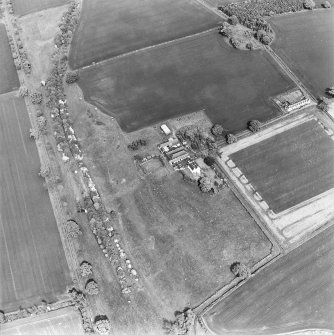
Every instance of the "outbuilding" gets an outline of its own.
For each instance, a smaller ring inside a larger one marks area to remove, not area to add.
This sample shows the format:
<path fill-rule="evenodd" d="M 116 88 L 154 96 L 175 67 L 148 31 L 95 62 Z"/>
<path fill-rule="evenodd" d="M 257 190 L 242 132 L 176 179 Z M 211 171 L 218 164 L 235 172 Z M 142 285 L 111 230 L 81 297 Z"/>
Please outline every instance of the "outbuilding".
<path fill-rule="evenodd" d="M 162 124 L 160 128 L 161 128 L 161 129 L 164 133 L 166 135 L 170 135 L 171 133 L 171 131 L 167 125 L 163 124 Z"/>

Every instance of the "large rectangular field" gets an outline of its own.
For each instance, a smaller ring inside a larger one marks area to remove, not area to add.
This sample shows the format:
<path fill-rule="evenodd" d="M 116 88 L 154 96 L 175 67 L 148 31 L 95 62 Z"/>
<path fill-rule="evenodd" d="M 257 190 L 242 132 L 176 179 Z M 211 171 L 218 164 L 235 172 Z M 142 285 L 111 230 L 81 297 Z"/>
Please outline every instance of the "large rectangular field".
<path fill-rule="evenodd" d="M 1 283 L 0 296 L 0 310 L 10 311 L 19 307 L 39 303 L 42 298 L 55 299 L 58 294 L 63 294 L 67 285 L 71 283 L 69 271 L 57 226 L 48 194 L 42 185 L 43 181 L 38 175 L 40 164 L 35 142 L 29 138 L 30 123 L 24 101 L 20 98 L 8 97 L 1 97 L 0 104 L 0 231 L 0 279 Z"/>
<path fill-rule="evenodd" d="M 334 53 L 334 41 L 333 37 L 334 33 L 334 9 L 328 10 L 320 10 L 277 17 L 269 19 L 276 33 L 276 39 L 272 46 L 279 56 L 284 60 L 303 82 L 316 96 L 324 96 L 326 88 L 334 85 L 334 69 L 333 65 Z"/>
<path fill-rule="evenodd" d="M 242 285 L 242 286 L 223 299 L 204 315 L 204 319 L 211 330 L 218 335 L 246 333 L 250 335 L 267 334 L 278 334 L 305 329 L 333 329 L 334 325 L 333 313 L 334 309 L 334 264 L 333 260 L 334 254 L 334 225 L 323 232 L 275 262 Z"/>
<path fill-rule="evenodd" d="M 79 312 L 72 307 L 68 307 L 37 316 L 38 317 L 27 318 L 8 323 L 0 326 L 0 334 L 3 335 L 83 335 L 84 333 L 82 326 L 82 321 Z"/>
<path fill-rule="evenodd" d="M 264 51 L 255 51 L 251 52 L 236 50 L 225 43 L 220 35 L 216 30 L 183 40 L 151 50 L 108 61 L 81 71 L 79 85 L 83 90 L 85 99 L 101 108 L 103 112 L 116 118 L 124 131 L 130 132 L 170 118 L 204 109 L 213 123 L 220 123 L 229 130 L 234 131 L 245 130 L 248 120 L 255 119 L 265 121 L 278 115 L 278 110 L 272 106 L 268 98 L 293 87 L 293 83 L 281 73 L 270 57 Z"/>
<path fill-rule="evenodd" d="M 99 0 L 98 6 L 95 0 L 84 0 L 79 27 L 75 33 L 70 55 L 70 67 L 78 68 L 121 54 L 134 50 L 206 30 L 206 29 L 216 27 L 220 19 L 217 15 L 209 11 L 195 0 L 113 0 Z"/>
<path fill-rule="evenodd" d="M 251 146 L 245 148 L 231 155 L 230 157 L 275 213 L 281 212 L 316 196 L 334 187 L 334 143 L 317 121 L 312 120 L 282 132 L 276 135 Z"/>
<path fill-rule="evenodd" d="M 270 254 L 271 243 L 229 188 L 223 189 L 219 194 L 212 196 L 203 193 L 199 190 L 197 185 L 184 181 L 178 172 L 164 177 L 154 177 L 146 178 L 145 182 L 138 186 L 133 193 L 129 193 L 120 199 L 120 208 L 122 215 L 122 235 L 128 248 L 131 252 L 134 264 L 141 271 L 141 275 L 148 286 L 152 299 L 161 303 L 166 317 L 171 317 L 176 310 L 180 310 L 189 304 L 194 307 L 234 278 L 229 267 L 236 260 L 242 261 L 251 267 L 263 258 Z"/>
<path fill-rule="evenodd" d="M 21 16 L 46 9 L 59 6 L 64 5 L 71 2 L 71 0 L 12 0 L 15 15 L 20 16 Z"/>
<path fill-rule="evenodd" d="M 11 50 L 9 44 L 6 30 L 4 24 L 0 23 L 0 79 L 1 77 L 0 84 L 0 94 L 6 93 L 18 88 L 20 84 L 19 81 L 16 70 L 13 60 Z"/>

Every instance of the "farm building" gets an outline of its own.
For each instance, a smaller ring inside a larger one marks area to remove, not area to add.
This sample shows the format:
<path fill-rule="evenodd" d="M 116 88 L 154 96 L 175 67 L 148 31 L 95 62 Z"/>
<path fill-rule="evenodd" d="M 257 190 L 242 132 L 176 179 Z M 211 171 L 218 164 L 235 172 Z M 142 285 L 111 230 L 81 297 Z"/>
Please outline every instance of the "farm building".
<path fill-rule="evenodd" d="M 290 112 L 299 108 L 307 105 L 311 102 L 309 98 L 299 89 L 293 89 L 291 90 L 286 92 L 282 94 L 281 94 L 274 99 L 277 104 L 283 109 L 288 112 Z"/>
<path fill-rule="evenodd" d="M 170 164 L 172 165 L 181 161 L 185 159 L 190 157 L 189 153 L 182 147 L 180 147 L 175 149 L 174 149 L 166 153 L 167 158 Z"/>
<path fill-rule="evenodd" d="M 163 124 L 164 125 L 160 125 L 162 126 L 160 127 L 162 131 L 163 131 L 165 135 L 170 135 L 171 133 L 171 131 L 167 125 Z"/>
<path fill-rule="evenodd" d="M 201 170 L 197 163 L 193 161 L 189 161 L 188 165 L 187 166 L 190 171 L 191 171 L 194 176 L 199 177 L 201 172 Z"/>
<path fill-rule="evenodd" d="M 172 137 L 168 139 L 168 141 L 162 143 L 158 146 L 159 150 L 163 153 L 167 152 L 172 148 L 176 148 L 181 146 L 181 144 L 178 140 L 178 139 Z"/>

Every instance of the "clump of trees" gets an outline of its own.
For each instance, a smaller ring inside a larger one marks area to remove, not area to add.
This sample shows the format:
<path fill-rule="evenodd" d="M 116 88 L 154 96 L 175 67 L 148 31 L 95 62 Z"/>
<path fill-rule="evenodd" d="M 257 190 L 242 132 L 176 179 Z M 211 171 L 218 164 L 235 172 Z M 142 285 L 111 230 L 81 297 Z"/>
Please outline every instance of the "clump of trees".
<path fill-rule="evenodd" d="M 92 275 L 92 265 L 86 261 L 83 261 L 80 265 L 80 273 L 82 277 L 86 277 L 90 275 L 91 273 Z"/>
<path fill-rule="evenodd" d="M 315 6 L 315 2 L 312 0 L 304 0 L 303 4 L 305 9 L 313 10 Z"/>
<path fill-rule="evenodd" d="M 108 334 L 111 329 L 111 324 L 107 316 L 97 316 L 94 323 L 96 331 L 100 334 L 105 335 L 103 334 Z"/>
<path fill-rule="evenodd" d="M 250 122 L 249 120 L 248 126 L 249 130 L 253 132 L 258 132 L 261 128 L 261 122 L 257 120 L 251 120 Z"/>
<path fill-rule="evenodd" d="M 211 156 L 206 156 L 204 159 L 204 163 L 209 166 L 211 167 L 212 166 L 215 164 L 215 159 Z"/>
<path fill-rule="evenodd" d="M 229 17 L 229 20 L 228 20 L 231 25 L 237 25 L 239 22 L 238 17 L 235 15 L 233 15 Z"/>
<path fill-rule="evenodd" d="M 24 85 L 21 85 L 19 89 L 19 96 L 22 97 L 27 97 L 29 94 L 28 88 Z"/>
<path fill-rule="evenodd" d="M 237 137 L 233 134 L 230 133 L 226 135 L 226 141 L 229 145 L 230 144 L 237 142 Z"/>
<path fill-rule="evenodd" d="M 34 104 L 41 104 L 42 100 L 42 98 L 43 98 L 41 93 L 37 91 L 35 91 L 30 93 L 30 99 L 33 105 Z"/>
<path fill-rule="evenodd" d="M 181 141 L 185 140 L 190 142 L 190 145 L 193 150 L 207 149 L 211 150 L 215 150 L 217 147 L 214 137 L 209 134 L 203 129 L 197 126 L 193 125 L 189 126 L 187 126 L 180 129 L 177 133 L 177 135 Z"/>
<path fill-rule="evenodd" d="M 163 328 L 168 335 L 180 335 L 189 334 L 195 322 L 196 316 L 194 312 L 190 309 L 186 309 L 185 311 L 181 312 L 177 312 L 175 315 L 175 320 L 173 321 L 168 320 L 164 319 L 163 322 Z"/>
<path fill-rule="evenodd" d="M 139 139 L 132 142 L 132 143 L 128 145 L 128 148 L 133 151 L 134 151 L 138 150 L 141 146 L 145 146 L 147 145 L 147 141 L 144 139 Z"/>
<path fill-rule="evenodd" d="M 213 190 L 214 184 L 212 180 L 210 178 L 206 177 L 202 177 L 198 179 L 199 188 L 200 188 L 202 192 L 207 193 Z"/>
<path fill-rule="evenodd" d="M 231 268 L 231 272 L 237 277 L 240 277 L 241 279 L 245 279 L 249 277 L 251 274 L 251 272 L 249 268 L 244 264 L 239 262 L 236 262 L 232 264 L 230 270 Z"/>
<path fill-rule="evenodd" d="M 99 292 L 99 286 L 95 280 L 92 279 L 88 281 L 87 282 L 85 286 L 85 290 L 87 294 L 92 295 L 97 295 Z"/>
<path fill-rule="evenodd" d="M 66 223 L 66 231 L 68 236 L 72 238 L 76 238 L 80 235 L 82 235 L 82 231 L 80 229 L 79 225 L 73 220 L 68 220 Z"/>
<path fill-rule="evenodd" d="M 75 82 L 79 79 L 79 73 L 76 69 L 76 71 L 68 71 L 65 76 L 65 80 L 67 84 L 71 84 Z"/>

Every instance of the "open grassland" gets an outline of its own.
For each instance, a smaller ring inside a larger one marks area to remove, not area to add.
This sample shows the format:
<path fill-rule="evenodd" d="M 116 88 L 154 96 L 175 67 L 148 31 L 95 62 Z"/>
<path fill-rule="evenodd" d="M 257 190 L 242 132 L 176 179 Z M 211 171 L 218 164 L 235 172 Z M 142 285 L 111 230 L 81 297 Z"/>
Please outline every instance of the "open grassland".
<path fill-rule="evenodd" d="M 12 0 L 15 15 L 20 16 L 50 8 L 64 5 L 65 4 L 70 3 L 70 0 Z"/>
<path fill-rule="evenodd" d="M 82 326 L 81 318 L 78 311 L 77 311 L 72 308 L 66 308 L 31 318 L 23 319 L 3 325 L 0 325 L 0 334 L 3 335 L 83 335 L 84 333 Z"/>
<path fill-rule="evenodd" d="M 303 82 L 316 96 L 323 95 L 327 87 L 333 86 L 334 80 L 334 69 L 333 65 L 334 53 L 334 41 L 333 37 L 334 33 L 334 9 L 328 10 L 321 10 L 299 13 L 300 14 L 282 16 L 270 19 L 270 21 L 276 33 L 276 39 L 273 44 L 272 47 L 277 53 L 284 60 Z"/>
<path fill-rule="evenodd" d="M 171 317 L 174 312 L 183 308 L 189 304 L 195 306 L 200 303 L 213 292 L 233 279 L 230 266 L 233 262 L 239 260 L 251 267 L 270 253 L 271 244 L 248 213 L 229 189 L 223 189 L 218 195 L 210 196 L 200 192 L 197 185 L 183 181 L 179 172 L 162 178 L 149 177 L 131 193 L 124 196 L 119 200 L 122 217 L 122 235 L 133 260 L 145 281 L 147 291 L 161 304 L 166 316 Z"/>
<path fill-rule="evenodd" d="M 209 11 L 195 0 L 175 0 L 171 1 L 165 0 L 99 0 L 98 6 L 95 0 L 84 0 L 80 23 L 73 40 L 70 57 L 70 64 L 72 68 L 78 68 L 127 52 L 202 31 L 216 26 L 219 21 L 219 17 Z"/>
<path fill-rule="evenodd" d="M 19 98 L 6 98 L 2 97 L 0 101 L 0 175 L 1 179 L 0 198 L 0 279 L 1 283 L 0 296 L 0 309 L 8 311 L 15 309 L 20 305 L 25 306 L 40 302 L 44 298 L 53 300 L 60 294 L 64 293 L 67 284 L 71 282 L 65 256 L 48 194 L 42 185 L 42 181 L 38 174 L 40 167 L 39 159 L 35 143 L 29 137 L 30 122 L 24 101 Z"/>
<path fill-rule="evenodd" d="M 278 213 L 320 194 L 334 187 L 334 142 L 326 133 L 316 121 L 312 120 L 278 134 L 270 138 L 232 154 L 231 158 L 253 185 L 274 212 Z"/>
<path fill-rule="evenodd" d="M 334 265 L 333 261 L 334 253 L 334 227 L 331 227 L 285 256 L 275 262 L 247 282 L 208 311 L 204 317 L 210 329 L 219 335 L 244 333 L 251 334 L 273 334 L 308 328 L 314 328 L 333 329 L 334 325 L 333 313 L 334 309 Z"/>
<path fill-rule="evenodd" d="M 7 33 L 4 24 L 0 23 L 0 79 L 1 77 L 0 84 L 0 94 L 6 93 L 11 91 L 19 87 L 19 82 L 17 74 L 13 60 L 11 50 L 8 41 Z"/>
<path fill-rule="evenodd" d="M 204 109 L 213 123 L 220 123 L 231 131 L 237 131 L 245 129 L 249 120 L 254 119 L 265 121 L 274 117 L 278 112 L 269 102 L 270 97 L 292 87 L 292 82 L 283 75 L 265 52 L 261 51 L 250 52 L 237 50 L 227 45 L 216 31 L 213 31 L 179 41 L 170 45 L 108 61 L 81 71 L 81 77 L 79 84 L 83 90 L 85 99 L 99 107 L 104 112 L 115 117 L 124 131 L 130 132 L 176 116 Z"/>

